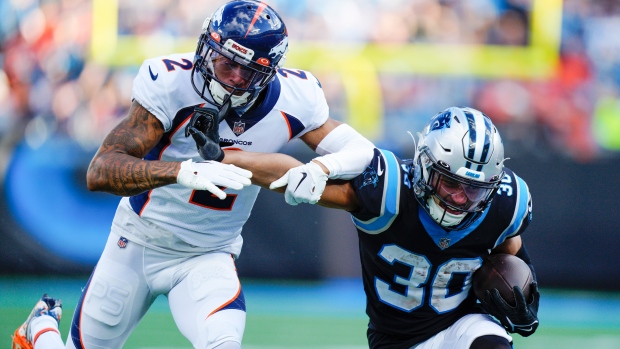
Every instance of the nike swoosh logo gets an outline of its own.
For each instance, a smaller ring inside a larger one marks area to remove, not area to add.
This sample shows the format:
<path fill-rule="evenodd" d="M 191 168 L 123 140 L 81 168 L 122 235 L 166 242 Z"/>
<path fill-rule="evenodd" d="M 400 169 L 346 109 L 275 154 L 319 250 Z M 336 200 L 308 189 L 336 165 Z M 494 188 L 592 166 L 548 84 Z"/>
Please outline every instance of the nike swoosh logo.
<path fill-rule="evenodd" d="M 296 191 L 302 182 L 306 179 L 307 175 L 307 173 L 306 172 L 302 172 L 302 177 L 295 189 L 294 192 Z"/>
<path fill-rule="evenodd" d="M 149 71 L 151 78 L 153 81 L 157 80 L 159 74 L 153 74 L 153 73 L 150 66 L 149 67 Z"/>
<path fill-rule="evenodd" d="M 384 173 L 383 169 L 381 167 L 381 160 L 379 157 L 378 162 L 377 171 L 377 175 L 380 176 Z"/>

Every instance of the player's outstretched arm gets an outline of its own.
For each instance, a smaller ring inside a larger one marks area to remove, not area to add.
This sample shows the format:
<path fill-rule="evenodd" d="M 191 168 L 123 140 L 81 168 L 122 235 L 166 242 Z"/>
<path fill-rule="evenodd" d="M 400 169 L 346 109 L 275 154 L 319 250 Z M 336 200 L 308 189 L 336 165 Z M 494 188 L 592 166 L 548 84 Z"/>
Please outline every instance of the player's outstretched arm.
<path fill-rule="evenodd" d="M 323 125 L 301 136 L 301 140 L 322 156 L 315 158 L 310 162 L 292 168 L 276 181 L 275 186 L 286 186 L 285 201 L 292 206 L 301 203 L 315 204 L 320 200 L 328 179 L 334 180 L 336 179 L 349 180 L 362 173 L 370 162 L 374 153 L 374 145 L 351 127 L 333 119 L 328 119 Z"/>
<path fill-rule="evenodd" d="M 238 189 L 250 184 L 251 172 L 232 166 L 210 161 L 196 163 L 191 161 L 179 162 L 149 161 L 141 159 L 159 142 L 164 133 L 163 126 L 159 120 L 134 100 L 127 117 L 118 124 L 106 137 L 90 164 L 87 174 L 87 181 L 88 189 L 92 191 L 102 191 L 122 196 L 131 196 L 165 185 L 177 183 L 193 189 L 210 191 L 221 199 L 225 198 L 226 194 L 216 186 L 223 186 Z"/>
<path fill-rule="evenodd" d="M 302 163 L 289 155 L 278 153 L 256 153 L 243 151 L 225 150 L 225 155 L 223 163 L 233 164 L 241 168 L 246 169 L 252 172 L 252 183 L 277 192 L 284 193 L 286 189 L 284 186 L 280 187 L 271 187 L 271 184 L 281 177 L 291 169 L 302 165 Z M 328 180 L 325 188 L 318 204 L 325 207 L 354 211 L 358 208 L 358 202 L 357 197 L 352 187 L 348 181 L 336 180 Z"/>

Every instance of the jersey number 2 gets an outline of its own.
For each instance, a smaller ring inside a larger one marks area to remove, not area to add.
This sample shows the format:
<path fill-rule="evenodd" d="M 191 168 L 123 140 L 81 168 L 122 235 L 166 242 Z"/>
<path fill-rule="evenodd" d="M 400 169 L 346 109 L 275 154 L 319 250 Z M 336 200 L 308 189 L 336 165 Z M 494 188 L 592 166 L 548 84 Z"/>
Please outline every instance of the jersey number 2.
<path fill-rule="evenodd" d="M 221 200 L 210 192 L 201 190 L 194 190 L 190 196 L 189 203 L 206 208 L 214 210 L 225 211 L 231 211 L 237 196 L 237 194 L 227 194 L 225 199 Z M 220 189 L 225 190 L 225 187 L 219 187 Z"/>
<path fill-rule="evenodd" d="M 410 267 L 411 270 L 407 278 L 395 275 L 393 282 L 397 284 L 405 286 L 405 292 L 401 293 L 393 290 L 389 282 L 375 276 L 375 288 L 378 296 L 381 301 L 391 306 L 407 312 L 410 312 L 422 306 L 425 298 L 425 286 L 432 277 L 429 298 L 431 307 L 439 314 L 454 310 L 466 298 L 471 287 L 471 278 L 475 270 L 481 266 L 482 258 L 457 258 L 451 259 L 438 267 L 434 275 L 428 274 L 432 267 L 426 256 L 408 251 L 397 245 L 384 245 L 378 255 L 391 265 L 398 262 Z"/>

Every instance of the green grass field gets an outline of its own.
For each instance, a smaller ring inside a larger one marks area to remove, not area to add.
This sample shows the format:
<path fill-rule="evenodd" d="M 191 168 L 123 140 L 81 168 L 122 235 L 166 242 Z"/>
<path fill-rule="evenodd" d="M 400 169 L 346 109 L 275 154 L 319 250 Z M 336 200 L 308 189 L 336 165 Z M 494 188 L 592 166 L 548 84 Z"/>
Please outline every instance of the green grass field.
<path fill-rule="evenodd" d="M 359 349 L 366 348 L 365 330 L 367 323 L 364 307 L 365 300 L 360 280 L 333 280 L 321 282 L 242 280 L 248 309 L 247 321 L 243 347 L 250 349 L 284 348 L 343 349 Z M 536 334 L 528 338 L 515 337 L 515 348 L 560 348 L 565 349 L 578 348 L 615 349 L 620 348 L 620 293 L 569 291 L 542 289 L 541 294 L 540 326 Z M 0 311 L 4 314 L 0 318 L 0 348 L 10 348 L 10 334 L 22 323 L 36 301 L 45 292 L 62 299 L 64 313 L 60 328 L 63 336 L 67 334 L 74 308 L 86 279 L 20 278 L 0 278 Z M 160 296 L 127 342 L 125 348 L 138 349 L 191 348 L 190 344 L 179 332 L 171 317 L 165 297 Z"/>

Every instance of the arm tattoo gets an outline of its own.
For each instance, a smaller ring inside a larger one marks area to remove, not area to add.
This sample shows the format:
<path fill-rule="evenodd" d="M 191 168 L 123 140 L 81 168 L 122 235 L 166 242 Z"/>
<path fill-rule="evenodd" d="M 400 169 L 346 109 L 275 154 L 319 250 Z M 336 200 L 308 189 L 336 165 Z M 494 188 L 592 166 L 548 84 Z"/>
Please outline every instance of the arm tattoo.
<path fill-rule="evenodd" d="M 142 159 L 159 141 L 164 133 L 163 127 L 160 121 L 135 101 L 130 110 L 129 116 L 118 124 L 105 138 L 99 150 L 93 159 L 88 171 L 89 190 L 103 191 L 122 196 L 132 196 L 159 187 L 169 184 L 176 183 L 176 176 L 180 164 L 176 162 L 150 161 Z"/>

